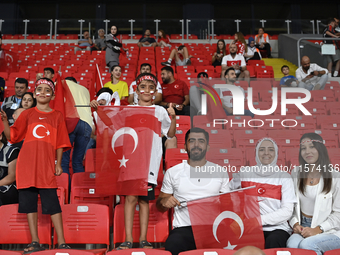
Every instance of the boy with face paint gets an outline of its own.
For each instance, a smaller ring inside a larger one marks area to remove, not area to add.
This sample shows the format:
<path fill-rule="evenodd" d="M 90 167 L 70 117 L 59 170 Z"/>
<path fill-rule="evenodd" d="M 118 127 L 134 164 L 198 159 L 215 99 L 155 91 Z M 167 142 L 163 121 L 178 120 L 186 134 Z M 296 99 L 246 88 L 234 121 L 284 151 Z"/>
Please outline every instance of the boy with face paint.
<path fill-rule="evenodd" d="M 4 132 L 8 140 L 12 143 L 16 143 L 25 139 L 17 161 L 16 176 L 16 182 L 19 193 L 19 213 L 26 213 L 29 225 L 32 241 L 24 251 L 24 254 L 45 250 L 39 243 L 37 220 L 38 215 L 37 212 L 38 194 L 40 194 L 43 214 L 50 214 L 58 237 L 58 247 L 61 249 L 69 249 L 70 247 L 66 245 L 63 233 L 63 224 L 62 220 L 61 209 L 57 195 L 57 185 L 55 176 L 58 176 L 62 174 L 61 162 L 63 151 L 71 148 L 71 146 L 64 118 L 61 112 L 50 108 L 49 103 L 55 97 L 54 92 L 54 82 L 47 78 L 43 78 L 36 81 L 36 85 L 34 95 L 37 101 L 36 107 L 28 109 L 22 112 L 16 121 L 13 126 L 9 127 L 5 112 L 1 110 L 1 115 L 4 126 Z M 57 160 L 55 164 L 55 156 L 57 156 Z"/>
<path fill-rule="evenodd" d="M 140 240 L 139 238 L 140 248 L 152 248 L 152 245 L 146 240 L 149 215 L 149 200 L 155 200 L 154 188 L 157 184 L 157 179 L 160 163 L 162 159 L 162 138 L 155 134 L 154 135 L 151 154 L 154 161 L 150 163 L 148 182 L 148 196 L 138 196 L 130 195 L 126 196 L 125 209 L 124 207 L 125 223 L 125 233 L 126 231 L 125 241 L 116 249 L 127 249 L 132 248 L 133 241 L 132 232 L 135 207 L 138 201 L 140 212 Z M 144 73 L 139 75 L 136 79 L 137 88 L 136 91 L 138 95 L 139 101 L 137 106 L 150 107 L 155 107 L 155 115 L 159 122 L 161 122 L 161 133 L 169 139 L 175 136 L 176 130 L 176 115 L 174 110 L 171 106 L 166 110 L 162 107 L 157 105 L 153 105 L 152 100 L 153 96 L 157 93 L 156 89 L 157 79 L 153 74 Z M 171 120 L 168 118 L 170 114 Z"/>

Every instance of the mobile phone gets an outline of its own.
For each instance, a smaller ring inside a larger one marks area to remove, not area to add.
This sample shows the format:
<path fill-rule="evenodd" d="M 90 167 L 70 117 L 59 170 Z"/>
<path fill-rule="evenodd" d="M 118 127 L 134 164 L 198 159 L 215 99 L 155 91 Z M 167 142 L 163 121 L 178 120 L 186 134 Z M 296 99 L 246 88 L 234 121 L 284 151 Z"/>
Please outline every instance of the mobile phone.
<path fill-rule="evenodd" d="M 314 71 L 309 74 L 314 75 Z"/>

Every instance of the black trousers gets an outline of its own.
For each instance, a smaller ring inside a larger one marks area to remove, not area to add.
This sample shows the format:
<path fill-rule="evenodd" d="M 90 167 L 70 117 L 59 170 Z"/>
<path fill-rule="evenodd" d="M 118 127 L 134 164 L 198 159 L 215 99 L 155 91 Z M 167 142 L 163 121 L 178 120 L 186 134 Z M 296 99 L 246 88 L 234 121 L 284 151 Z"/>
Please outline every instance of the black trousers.
<path fill-rule="evenodd" d="M 265 245 L 265 249 L 276 248 L 284 248 L 286 247 L 286 243 L 290 235 L 289 233 L 283 230 L 279 229 L 272 231 L 264 231 Z"/>
<path fill-rule="evenodd" d="M 256 48 L 262 49 L 266 50 L 267 56 L 268 58 L 271 57 L 271 47 L 269 43 L 265 43 L 264 45 L 266 46 L 263 48 L 259 48 L 259 45 L 256 45 Z"/>
<path fill-rule="evenodd" d="M 165 250 L 169 251 L 173 255 L 177 255 L 181 252 L 192 250 L 195 250 L 196 248 L 195 242 L 191 226 L 187 226 L 189 227 L 181 227 L 173 229 L 170 233 L 169 236 L 166 241 L 165 246 Z"/>

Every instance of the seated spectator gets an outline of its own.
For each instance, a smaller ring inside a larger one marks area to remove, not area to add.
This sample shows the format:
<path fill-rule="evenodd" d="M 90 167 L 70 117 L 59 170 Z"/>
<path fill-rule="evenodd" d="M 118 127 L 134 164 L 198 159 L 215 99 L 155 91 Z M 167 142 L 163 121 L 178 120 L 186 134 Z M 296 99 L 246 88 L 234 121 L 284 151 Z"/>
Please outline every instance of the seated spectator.
<path fill-rule="evenodd" d="M 25 109 L 25 110 L 36 106 L 36 99 L 34 97 L 32 92 L 27 92 L 23 94 L 22 99 L 20 103 L 19 108 L 21 108 Z"/>
<path fill-rule="evenodd" d="M 234 37 L 234 41 L 232 43 L 236 44 L 238 49 L 237 53 L 243 56 L 247 51 L 248 53 L 247 45 L 246 40 L 245 42 L 244 36 L 242 32 L 239 32 L 235 33 Z"/>
<path fill-rule="evenodd" d="M 219 39 L 217 43 L 217 48 L 215 53 L 213 54 L 212 59 L 212 64 L 214 67 L 219 66 L 221 66 L 222 59 L 226 54 L 226 48 L 225 41 L 223 39 Z"/>
<path fill-rule="evenodd" d="M 233 115 L 233 96 L 230 90 L 226 88 L 224 89 L 219 89 L 219 95 L 221 99 L 223 108 L 227 116 Z M 236 73 L 234 68 L 230 68 L 225 71 L 225 74 L 226 84 L 234 85 L 236 81 Z M 254 117 L 254 114 L 250 111 L 245 109 L 244 114 L 245 116 L 249 116 Z M 243 94 L 245 94 L 243 88 L 239 86 L 236 87 L 238 87 L 242 90 Z"/>
<path fill-rule="evenodd" d="M 298 85 L 299 87 L 308 89 L 309 91 L 314 90 L 323 90 L 328 80 L 327 69 L 321 67 L 316 64 L 312 63 L 312 65 L 308 56 L 303 56 L 301 60 L 301 65 L 296 71 L 296 78 L 298 79 L 299 83 Z"/>
<path fill-rule="evenodd" d="M 139 47 L 147 46 L 148 47 L 152 46 L 150 47 L 156 47 L 157 45 L 157 43 L 155 39 L 150 37 L 151 33 L 149 29 L 146 29 L 144 33 L 144 35 L 139 41 L 137 44 Z"/>
<path fill-rule="evenodd" d="M 291 75 L 289 75 L 289 67 L 287 65 L 283 65 L 281 68 L 281 72 L 285 75 L 284 76 L 280 81 L 280 86 L 285 87 L 297 87 L 299 82 L 295 76 Z"/>
<path fill-rule="evenodd" d="M 171 47 L 170 42 L 170 41 L 169 37 L 165 34 L 164 30 L 159 30 L 158 33 L 158 37 L 159 35 L 157 42 L 157 46 L 164 47 Z"/>
<path fill-rule="evenodd" d="M 271 58 L 271 47 L 269 42 L 269 38 L 268 34 L 264 32 L 264 28 L 260 27 L 258 31 L 258 35 L 255 36 L 255 43 L 257 48 L 266 50 L 267 56 L 269 58 Z"/>
<path fill-rule="evenodd" d="M 340 67 L 340 48 L 338 42 L 338 41 L 325 40 L 323 44 L 332 44 L 334 45 L 336 54 L 334 55 L 326 55 L 328 64 L 328 76 L 332 78 L 332 71 L 333 63 L 336 63 L 335 70 L 333 76 L 336 77 L 338 76 Z M 328 20 L 328 24 L 323 33 L 324 38 L 339 38 L 340 33 L 335 33 L 336 22 L 334 18 Z"/>
<path fill-rule="evenodd" d="M 253 37 L 249 37 L 248 42 L 249 43 L 247 48 L 247 52 L 244 53 L 244 58 L 245 56 L 246 61 L 251 60 L 261 60 L 262 58 L 261 54 L 258 48 L 256 48 L 254 39 Z"/>
<path fill-rule="evenodd" d="M 36 80 L 43 78 L 47 78 L 53 80 L 55 72 L 53 68 L 49 67 L 45 67 L 47 68 L 44 68 L 44 73 L 38 73 L 36 76 Z"/>
<path fill-rule="evenodd" d="M 237 78 L 244 78 L 249 81 L 250 75 L 248 69 L 247 71 L 246 63 L 244 57 L 238 54 L 237 53 L 237 45 L 235 44 L 230 44 L 229 46 L 229 50 L 230 54 L 223 57 L 222 62 L 222 70 L 221 77 L 224 78 L 225 71 L 229 68 L 233 67 L 235 71 Z"/>
<path fill-rule="evenodd" d="M 6 113 L 8 120 L 8 122 L 10 126 L 14 124 L 14 120 L 12 116 L 14 112 L 18 107 L 19 109 L 20 102 L 21 104 L 22 97 L 26 92 L 28 88 L 28 81 L 24 78 L 17 78 L 15 81 L 15 95 L 5 98 L 2 105 L 1 104 L 1 109 Z"/>
<path fill-rule="evenodd" d="M 177 50 L 175 49 L 172 50 L 170 54 L 169 58 L 167 62 L 162 62 L 161 64 L 165 66 L 171 66 L 171 63 L 174 58 L 175 58 L 176 64 L 178 66 L 182 66 L 191 65 L 191 60 L 189 59 L 193 57 L 192 56 L 188 54 L 188 49 L 184 45 L 180 45 Z"/>
<path fill-rule="evenodd" d="M 0 206 L 5 205 L 18 203 L 18 191 L 16 187 L 16 165 L 17 159 L 19 152 L 19 148 L 7 145 L 7 141 L 6 137 L 3 132 L 0 135 L 0 160 L 1 158 L 0 165 Z"/>
<path fill-rule="evenodd" d="M 166 66 L 161 69 L 161 75 L 163 83 L 161 84 L 163 93 L 162 98 L 162 102 L 159 104 L 167 109 L 171 103 L 173 108 L 175 109 L 176 115 L 185 115 L 190 116 L 189 95 L 189 91 L 188 87 L 184 81 L 178 80 L 180 79 L 175 80 L 173 71 L 172 67 Z"/>
<path fill-rule="evenodd" d="M 130 86 L 129 89 L 129 95 L 128 100 L 129 104 L 133 104 L 137 105 L 138 103 L 138 96 L 136 92 L 137 84 L 136 86 L 136 81 L 133 81 Z M 153 96 L 153 104 L 159 105 L 162 100 L 162 88 L 160 83 L 158 81 L 157 83 L 157 88 L 156 86 L 157 91 L 156 96 Z M 151 73 L 151 65 L 147 63 L 143 63 L 140 68 L 140 74 L 145 73 Z"/>
<path fill-rule="evenodd" d="M 91 49 L 95 51 L 97 50 L 98 51 L 104 51 L 106 48 L 105 36 L 105 32 L 104 29 L 99 29 L 98 32 L 98 37 L 95 41 L 95 44 L 93 48 Z"/>
<path fill-rule="evenodd" d="M 90 51 L 93 44 L 93 42 L 88 31 L 85 31 L 83 34 L 83 39 L 80 39 L 78 42 L 78 47 L 77 45 L 74 49 L 75 55 L 77 51 L 85 50 Z"/>
<path fill-rule="evenodd" d="M 119 95 L 121 101 L 122 100 L 126 99 L 124 98 L 129 96 L 128 87 L 127 83 L 124 81 L 119 80 L 121 76 L 121 67 L 119 66 L 113 66 L 113 68 L 111 74 L 111 81 L 104 84 L 104 87 L 106 87 L 110 88 L 113 92 L 117 91 Z"/>

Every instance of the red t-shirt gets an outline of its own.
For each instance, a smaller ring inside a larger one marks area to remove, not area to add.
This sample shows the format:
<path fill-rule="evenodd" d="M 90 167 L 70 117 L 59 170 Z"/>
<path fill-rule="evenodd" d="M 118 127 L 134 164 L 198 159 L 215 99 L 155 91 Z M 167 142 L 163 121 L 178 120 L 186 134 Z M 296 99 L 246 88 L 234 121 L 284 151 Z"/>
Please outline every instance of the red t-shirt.
<path fill-rule="evenodd" d="M 164 38 L 158 38 L 157 42 L 160 43 L 158 42 L 163 41 L 167 44 L 169 44 L 170 41 L 168 37 Z"/>
<path fill-rule="evenodd" d="M 238 41 L 235 43 L 237 45 L 238 49 L 237 53 L 243 55 L 244 55 L 245 51 L 245 46 L 242 42 Z"/>
<path fill-rule="evenodd" d="M 69 149 L 71 146 L 65 122 L 62 113 L 56 110 L 52 110 L 51 112 L 42 112 L 35 107 L 22 112 L 11 128 L 11 143 L 16 143 L 21 141 L 24 139 L 23 145 L 18 157 L 16 169 L 16 182 L 18 190 L 31 187 L 42 188 L 57 188 L 57 185 L 55 177 L 55 168 L 56 150 L 59 148 Z"/>
<path fill-rule="evenodd" d="M 189 95 L 189 91 L 188 87 L 185 82 L 182 81 L 178 79 L 173 82 L 174 83 L 168 84 L 161 83 L 162 89 L 162 97 L 164 102 L 172 103 L 181 104 L 183 103 L 185 99 L 184 96 Z"/>

